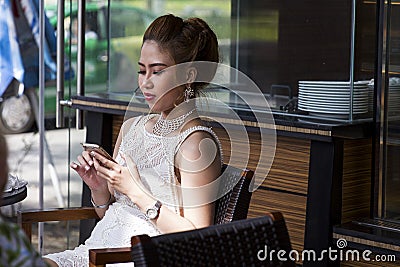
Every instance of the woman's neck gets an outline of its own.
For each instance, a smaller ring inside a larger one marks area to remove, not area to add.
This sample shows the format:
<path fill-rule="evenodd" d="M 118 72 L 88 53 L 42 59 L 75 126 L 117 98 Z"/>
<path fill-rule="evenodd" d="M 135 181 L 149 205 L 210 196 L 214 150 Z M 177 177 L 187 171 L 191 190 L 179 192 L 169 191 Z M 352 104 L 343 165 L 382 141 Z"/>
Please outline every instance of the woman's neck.
<path fill-rule="evenodd" d="M 170 120 L 178 117 L 188 113 L 195 109 L 195 105 L 194 101 L 190 101 L 189 103 L 182 103 L 172 109 L 166 110 L 161 112 L 160 114 L 162 117 L 162 118 Z"/>

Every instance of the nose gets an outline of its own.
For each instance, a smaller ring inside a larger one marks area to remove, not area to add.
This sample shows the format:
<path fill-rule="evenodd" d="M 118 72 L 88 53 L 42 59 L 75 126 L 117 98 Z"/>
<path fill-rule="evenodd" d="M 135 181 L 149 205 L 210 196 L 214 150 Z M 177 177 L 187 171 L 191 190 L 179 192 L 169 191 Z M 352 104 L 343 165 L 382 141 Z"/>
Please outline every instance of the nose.
<path fill-rule="evenodd" d="M 144 76 L 146 77 L 143 77 L 139 78 L 139 86 L 142 88 L 150 89 L 153 88 L 153 84 L 150 77 Z"/>

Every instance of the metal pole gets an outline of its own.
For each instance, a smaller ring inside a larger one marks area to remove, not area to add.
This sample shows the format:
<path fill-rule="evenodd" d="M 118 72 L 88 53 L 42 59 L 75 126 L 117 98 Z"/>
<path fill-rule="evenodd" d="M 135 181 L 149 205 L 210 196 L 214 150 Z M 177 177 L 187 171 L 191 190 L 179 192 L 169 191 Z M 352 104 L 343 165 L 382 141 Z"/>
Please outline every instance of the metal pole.
<path fill-rule="evenodd" d="M 355 62 L 354 64 L 355 56 L 355 44 L 356 16 L 356 0 L 352 0 L 352 7 L 351 12 L 352 10 L 351 19 L 351 37 L 350 66 L 350 82 L 349 80 L 350 86 L 350 92 L 349 113 L 349 119 L 351 123 L 353 120 L 353 105 L 354 95 L 353 97 L 354 91 L 354 68 Z"/>
<path fill-rule="evenodd" d="M 85 10 L 86 0 L 78 0 L 78 27 L 77 62 L 77 95 L 79 96 L 84 95 L 85 91 L 84 77 L 85 63 L 85 24 L 86 26 L 85 17 Z M 83 129 L 83 113 L 80 109 L 76 109 L 76 129 Z"/>
<path fill-rule="evenodd" d="M 45 33 L 44 14 L 44 0 L 39 0 L 39 34 L 40 38 L 39 49 L 39 119 L 38 123 L 39 129 L 39 189 L 39 205 L 40 209 L 44 208 L 43 198 L 44 174 L 44 140 L 45 136 L 44 121 L 44 97 L 45 79 L 44 56 Z M 40 254 L 43 250 L 43 223 L 38 223 L 38 248 Z"/>
<path fill-rule="evenodd" d="M 57 14 L 58 18 L 57 23 L 57 30 L 58 28 L 57 35 L 57 93 L 56 98 L 57 96 L 56 102 L 57 100 L 56 107 L 56 127 L 64 127 L 65 122 L 64 121 L 64 109 L 60 102 L 60 101 L 64 100 L 64 18 L 64 9 L 65 7 L 64 0 L 57 0 Z"/>

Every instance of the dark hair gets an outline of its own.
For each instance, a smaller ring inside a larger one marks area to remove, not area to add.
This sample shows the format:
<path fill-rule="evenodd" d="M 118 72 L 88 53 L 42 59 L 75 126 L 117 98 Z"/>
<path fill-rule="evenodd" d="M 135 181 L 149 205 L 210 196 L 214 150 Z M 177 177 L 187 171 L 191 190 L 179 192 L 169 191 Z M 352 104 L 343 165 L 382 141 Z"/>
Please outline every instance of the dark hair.
<path fill-rule="evenodd" d="M 150 24 L 143 36 L 143 43 L 146 41 L 154 41 L 160 46 L 161 50 L 166 51 L 177 64 L 196 61 L 205 61 L 219 63 L 219 58 L 218 41 L 216 35 L 206 22 L 199 18 L 189 18 L 185 20 L 172 14 L 168 14 L 159 17 Z M 203 81 L 206 76 L 206 80 L 211 81 L 215 73 L 216 69 L 212 70 L 208 70 L 209 74 L 201 73 L 202 79 Z M 202 87 L 208 84 L 206 83 L 196 83 L 193 88 L 195 92 Z"/>

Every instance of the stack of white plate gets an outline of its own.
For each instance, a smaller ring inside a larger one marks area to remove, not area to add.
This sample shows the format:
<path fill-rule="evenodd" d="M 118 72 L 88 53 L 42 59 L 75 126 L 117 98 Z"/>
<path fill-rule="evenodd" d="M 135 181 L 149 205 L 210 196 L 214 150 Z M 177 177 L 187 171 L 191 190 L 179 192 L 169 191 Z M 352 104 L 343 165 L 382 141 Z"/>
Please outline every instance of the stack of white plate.
<path fill-rule="evenodd" d="M 396 77 L 393 77 L 389 79 L 389 83 L 388 102 L 388 114 L 391 115 L 398 115 L 400 112 L 400 79 Z M 372 79 L 368 85 L 370 89 L 369 92 L 369 108 L 372 112 L 373 106 L 373 102 L 374 84 L 374 80 Z"/>
<path fill-rule="evenodd" d="M 27 182 L 21 179 L 17 176 L 10 173 L 9 172 L 8 179 L 8 180 L 5 187 L 3 192 L 10 192 L 14 190 L 18 189 L 28 184 Z"/>
<path fill-rule="evenodd" d="M 300 110 L 307 111 L 312 115 L 336 118 L 348 118 L 350 111 L 351 91 L 350 82 L 338 81 L 299 81 L 299 87 L 298 106 Z M 368 83 L 371 81 L 356 81 L 353 86 L 353 114 L 358 115 L 363 114 L 368 112 L 368 90 L 369 92 Z"/>

